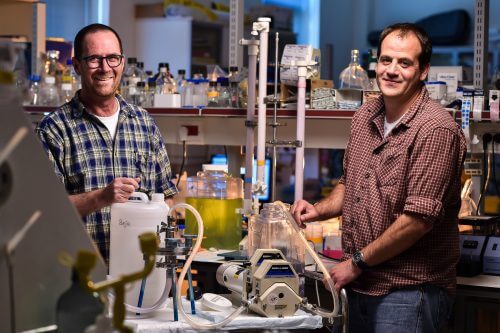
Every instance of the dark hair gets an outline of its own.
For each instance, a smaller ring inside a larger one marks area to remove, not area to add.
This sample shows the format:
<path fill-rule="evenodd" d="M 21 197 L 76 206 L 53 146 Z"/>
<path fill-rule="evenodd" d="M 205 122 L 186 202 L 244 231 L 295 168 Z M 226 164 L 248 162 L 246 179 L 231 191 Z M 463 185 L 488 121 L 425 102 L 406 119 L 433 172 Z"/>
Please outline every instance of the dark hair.
<path fill-rule="evenodd" d="M 119 43 L 120 49 L 120 53 L 123 54 L 123 49 L 121 40 L 118 34 L 115 30 L 108 26 L 103 24 L 95 23 L 87 26 L 83 28 L 79 31 L 75 37 L 74 42 L 74 54 L 75 58 L 79 59 L 82 57 L 83 41 L 86 35 L 100 31 L 109 31 L 113 33 L 116 37 Z"/>
<path fill-rule="evenodd" d="M 430 62 L 430 60 L 432 53 L 432 45 L 429 37 L 424 29 L 417 25 L 412 23 L 396 23 L 385 28 L 380 35 L 378 44 L 377 57 L 380 57 L 381 50 L 381 46 L 384 39 L 391 33 L 397 31 L 399 37 L 406 37 L 409 33 L 413 33 L 418 39 L 422 50 L 419 56 L 419 65 L 420 69 L 424 69 Z"/>

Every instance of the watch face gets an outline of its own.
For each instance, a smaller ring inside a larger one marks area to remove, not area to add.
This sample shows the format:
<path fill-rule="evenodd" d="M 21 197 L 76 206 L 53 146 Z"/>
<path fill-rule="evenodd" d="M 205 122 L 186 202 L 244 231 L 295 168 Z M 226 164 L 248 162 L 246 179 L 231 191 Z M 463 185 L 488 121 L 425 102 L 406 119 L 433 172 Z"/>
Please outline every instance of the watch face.
<path fill-rule="evenodd" d="M 359 252 L 355 252 L 352 257 L 353 260 L 356 264 L 362 260 L 361 255 L 361 253 Z"/>

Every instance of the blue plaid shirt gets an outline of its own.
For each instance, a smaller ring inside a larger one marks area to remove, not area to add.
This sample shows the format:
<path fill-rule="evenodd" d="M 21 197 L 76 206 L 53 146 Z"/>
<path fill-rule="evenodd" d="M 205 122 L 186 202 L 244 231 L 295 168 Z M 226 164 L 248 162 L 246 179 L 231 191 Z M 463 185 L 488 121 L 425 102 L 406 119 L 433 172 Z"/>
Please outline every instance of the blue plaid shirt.
<path fill-rule="evenodd" d="M 148 112 L 141 108 L 126 102 L 120 95 L 116 95 L 120 106 L 118 123 L 114 141 L 105 125 L 96 117 L 88 112 L 79 99 L 78 91 L 72 100 L 42 119 L 36 130 L 58 177 L 70 195 L 78 194 L 95 190 L 105 187 L 114 179 L 119 177 L 140 178 L 139 191 L 147 193 L 164 193 L 167 198 L 178 192 L 171 180 L 171 169 L 165 145 L 159 129 Z M 83 221 L 88 232 L 96 243 L 103 257 L 107 262 L 109 255 L 110 206 L 83 217 Z"/>

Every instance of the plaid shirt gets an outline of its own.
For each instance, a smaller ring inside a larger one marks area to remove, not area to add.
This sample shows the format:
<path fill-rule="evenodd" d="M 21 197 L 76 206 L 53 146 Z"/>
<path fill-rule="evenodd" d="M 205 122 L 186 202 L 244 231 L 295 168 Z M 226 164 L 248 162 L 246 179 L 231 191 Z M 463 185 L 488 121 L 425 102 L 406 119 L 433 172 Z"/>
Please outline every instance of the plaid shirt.
<path fill-rule="evenodd" d="M 96 117 L 87 111 L 76 93 L 73 99 L 57 110 L 44 117 L 37 127 L 36 131 L 45 149 L 57 175 L 70 195 L 78 194 L 103 188 L 119 177 L 140 177 L 139 190 L 148 194 L 157 193 L 164 193 L 166 197 L 174 195 L 177 191 L 171 180 L 171 168 L 162 136 L 152 117 L 143 109 L 128 103 L 120 96 L 116 95 L 120 105 L 118 124 L 114 142 L 106 126 Z M 96 243 L 103 257 L 107 262 L 109 255 L 110 206 L 83 217 L 83 221 L 88 232 Z"/>
<path fill-rule="evenodd" d="M 456 287 L 456 265 L 459 258 L 458 229 L 458 213 L 460 206 L 460 176 L 466 151 L 465 140 L 459 126 L 441 106 L 430 100 L 426 88 L 422 86 L 419 96 L 399 123 L 388 136 L 384 139 L 384 103 L 382 98 L 366 103 L 356 113 L 351 124 L 351 133 L 344 161 L 344 174 L 340 180 L 346 187 L 343 209 L 342 243 L 345 254 L 343 260 L 350 258 L 355 251 L 360 250 L 376 239 L 403 213 L 417 216 L 433 226 L 431 230 L 406 251 L 369 270 L 364 271 L 352 284 L 353 290 L 374 296 L 387 294 L 392 289 L 411 285 L 431 284 L 443 287 L 453 294 Z"/>

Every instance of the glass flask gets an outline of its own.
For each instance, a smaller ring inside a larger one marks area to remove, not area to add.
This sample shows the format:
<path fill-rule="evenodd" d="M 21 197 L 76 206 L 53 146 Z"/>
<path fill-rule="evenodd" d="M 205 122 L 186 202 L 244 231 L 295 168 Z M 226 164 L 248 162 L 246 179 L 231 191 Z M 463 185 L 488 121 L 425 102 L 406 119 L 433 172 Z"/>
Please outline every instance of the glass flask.
<path fill-rule="evenodd" d="M 340 75 L 340 89 L 345 88 L 361 90 L 369 90 L 369 80 L 366 72 L 359 63 L 359 50 L 355 49 L 351 51 L 351 61 L 347 68 L 342 71 Z"/>

